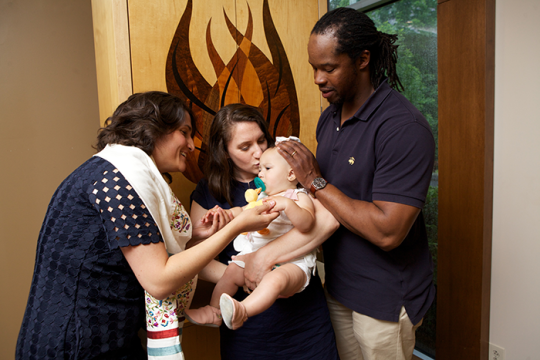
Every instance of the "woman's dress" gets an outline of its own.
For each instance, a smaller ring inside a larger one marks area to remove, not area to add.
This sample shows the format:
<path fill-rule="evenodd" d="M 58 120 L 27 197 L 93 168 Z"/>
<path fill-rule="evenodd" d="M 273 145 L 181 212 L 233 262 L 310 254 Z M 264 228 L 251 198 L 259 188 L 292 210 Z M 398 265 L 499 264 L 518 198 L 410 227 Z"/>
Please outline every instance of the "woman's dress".
<path fill-rule="evenodd" d="M 84 163 L 63 181 L 54 194 L 48 208 L 38 239 L 34 273 L 27 305 L 17 344 L 16 359 L 147 359 L 137 332 L 145 325 L 144 291 L 123 255 L 121 247 L 161 242 L 158 228 L 137 194 L 123 176 L 110 162 L 98 157 L 93 157 Z"/>
<path fill-rule="evenodd" d="M 142 347 L 138 332 L 145 324 L 145 301 L 146 305 L 146 325 L 148 329 L 148 358 L 184 359 L 180 343 L 184 309 L 189 306 L 196 279 L 189 282 L 165 300 L 159 301 L 143 291 L 120 248 L 164 241 L 169 254 L 182 251 L 191 236 L 190 219 L 150 157 L 138 148 L 119 145 L 108 145 L 102 151 L 79 167 L 59 186 L 50 203 L 39 237 L 33 281 L 16 349 L 16 359 L 146 359 L 147 355 Z"/>

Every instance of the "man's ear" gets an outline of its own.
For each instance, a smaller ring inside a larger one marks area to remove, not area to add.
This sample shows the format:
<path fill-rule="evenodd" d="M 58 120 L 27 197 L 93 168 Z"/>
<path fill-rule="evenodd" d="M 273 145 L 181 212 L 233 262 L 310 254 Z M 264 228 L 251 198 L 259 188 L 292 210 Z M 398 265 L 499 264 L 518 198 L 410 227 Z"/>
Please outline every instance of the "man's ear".
<path fill-rule="evenodd" d="M 356 64 L 359 70 L 362 70 L 367 68 L 370 62 L 370 55 L 371 55 L 369 50 L 363 50 L 359 57 L 356 60 Z"/>
<path fill-rule="evenodd" d="M 288 181 L 292 181 L 291 182 L 296 180 L 296 176 L 292 168 L 291 169 L 290 167 L 289 172 L 287 177 Z"/>

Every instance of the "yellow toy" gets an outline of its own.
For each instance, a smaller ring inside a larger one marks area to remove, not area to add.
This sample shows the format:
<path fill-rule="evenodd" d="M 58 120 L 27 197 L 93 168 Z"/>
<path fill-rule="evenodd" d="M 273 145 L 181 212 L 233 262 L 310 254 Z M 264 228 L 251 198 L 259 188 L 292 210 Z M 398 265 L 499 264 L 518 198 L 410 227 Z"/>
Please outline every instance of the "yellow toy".
<path fill-rule="evenodd" d="M 255 179 L 255 183 L 258 188 L 256 189 L 247 189 L 245 192 L 245 198 L 248 203 L 245 207 L 245 209 L 249 209 L 263 204 L 263 199 L 257 200 L 260 193 L 265 190 L 265 186 L 261 179 L 257 178 Z M 267 228 L 260 230 L 257 232 L 262 235 L 266 235 L 271 231 Z M 243 233 L 244 235 L 247 233 Z"/>
<path fill-rule="evenodd" d="M 245 209 L 249 209 L 258 206 L 262 205 L 262 198 L 261 200 L 257 200 L 259 195 L 261 191 L 261 187 L 256 189 L 247 189 L 245 192 L 245 198 L 248 203 L 245 207 Z"/>

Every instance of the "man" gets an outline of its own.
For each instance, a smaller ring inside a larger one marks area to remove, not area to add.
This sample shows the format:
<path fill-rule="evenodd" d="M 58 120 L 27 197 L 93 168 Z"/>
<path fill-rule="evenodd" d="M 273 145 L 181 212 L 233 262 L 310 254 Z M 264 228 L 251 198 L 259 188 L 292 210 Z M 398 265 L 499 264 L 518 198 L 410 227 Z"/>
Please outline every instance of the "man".
<path fill-rule="evenodd" d="M 340 8 L 325 14 L 313 28 L 308 45 L 309 62 L 313 66 L 315 83 L 331 105 L 321 114 L 316 131 L 318 144 L 316 160 L 306 147 L 294 142 L 279 143 L 278 149 L 293 168 L 299 181 L 331 212 L 342 226 L 323 244 L 325 264 L 327 298 L 341 359 L 411 359 L 415 343 L 415 332 L 436 295 L 432 281 L 432 265 L 421 208 L 423 207 L 433 168 L 435 144 L 429 125 L 420 112 L 395 89 L 402 89 L 396 70 L 396 36 L 378 32 L 370 18 L 352 9 Z"/>

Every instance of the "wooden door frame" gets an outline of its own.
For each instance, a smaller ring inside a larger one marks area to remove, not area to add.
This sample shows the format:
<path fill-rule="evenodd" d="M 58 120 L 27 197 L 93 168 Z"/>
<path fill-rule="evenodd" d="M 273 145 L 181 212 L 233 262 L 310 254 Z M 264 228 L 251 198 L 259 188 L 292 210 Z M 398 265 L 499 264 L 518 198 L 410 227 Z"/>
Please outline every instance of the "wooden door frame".
<path fill-rule="evenodd" d="M 439 146 L 439 213 L 438 236 L 439 248 L 438 263 L 437 360 L 454 359 L 488 359 L 489 335 L 492 227 L 493 191 L 495 35 L 495 0 L 438 0 L 438 50 Z"/>

